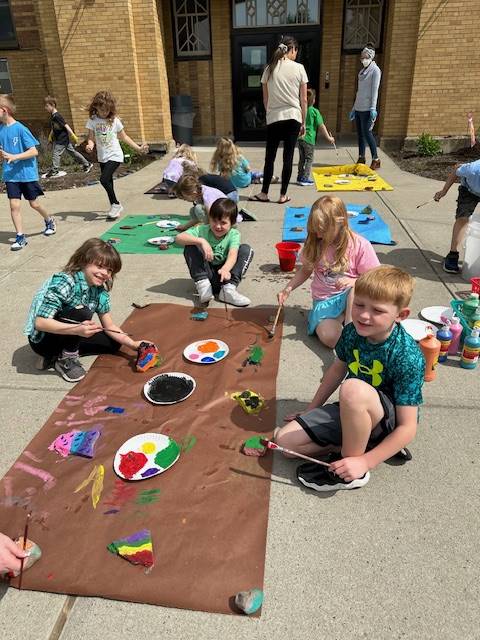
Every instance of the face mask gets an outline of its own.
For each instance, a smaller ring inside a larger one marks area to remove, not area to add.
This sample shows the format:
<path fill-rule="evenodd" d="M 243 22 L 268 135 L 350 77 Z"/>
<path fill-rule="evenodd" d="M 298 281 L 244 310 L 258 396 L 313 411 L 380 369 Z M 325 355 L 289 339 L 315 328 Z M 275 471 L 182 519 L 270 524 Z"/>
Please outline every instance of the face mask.
<path fill-rule="evenodd" d="M 371 61 L 370 59 L 362 59 L 361 62 L 364 67 L 366 67 L 370 65 Z"/>

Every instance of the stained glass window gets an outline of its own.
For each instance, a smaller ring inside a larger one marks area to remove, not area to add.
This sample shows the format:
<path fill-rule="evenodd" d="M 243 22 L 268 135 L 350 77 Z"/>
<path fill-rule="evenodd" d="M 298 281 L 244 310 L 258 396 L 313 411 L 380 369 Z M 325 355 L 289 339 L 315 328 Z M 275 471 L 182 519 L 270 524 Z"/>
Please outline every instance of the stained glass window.
<path fill-rule="evenodd" d="M 12 85 L 7 60 L 0 58 L 0 93 L 5 94 L 12 93 Z"/>
<path fill-rule="evenodd" d="M 233 20 L 235 28 L 268 27 L 287 25 L 294 24 L 298 25 L 307 24 L 318 24 L 320 20 L 320 4 L 319 0 L 233 0 Z"/>
<path fill-rule="evenodd" d="M 363 48 L 366 43 L 371 43 L 376 48 L 380 47 L 381 43 L 383 11 L 384 9 L 384 0 L 345 0 L 345 12 L 343 38 L 343 48 L 346 50 L 358 50 Z"/>
<path fill-rule="evenodd" d="M 17 41 L 10 6 L 9 0 L 0 0 L 0 48 L 15 46 L 17 45 Z"/>
<path fill-rule="evenodd" d="M 176 55 L 180 58 L 188 58 L 210 56 L 211 52 L 209 10 L 209 0 L 173 0 L 173 11 L 174 33 L 176 48 Z"/>

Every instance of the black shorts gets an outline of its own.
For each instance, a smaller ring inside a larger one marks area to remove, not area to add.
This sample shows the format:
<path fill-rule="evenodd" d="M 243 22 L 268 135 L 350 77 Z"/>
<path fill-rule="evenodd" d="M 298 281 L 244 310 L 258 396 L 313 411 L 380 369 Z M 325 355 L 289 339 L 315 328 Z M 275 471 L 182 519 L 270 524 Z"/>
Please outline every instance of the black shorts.
<path fill-rule="evenodd" d="M 325 446 L 329 445 L 342 446 L 342 434 L 339 403 L 335 402 L 312 410 L 307 413 L 297 417 L 296 420 L 303 428 L 311 440 L 320 446 Z M 382 407 L 385 415 L 372 431 L 367 447 L 368 450 L 376 446 L 388 435 L 396 428 L 396 420 L 395 405 L 388 396 L 381 391 L 377 390 Z"/>
<path fill-rule="evenodd" d="M 31 201 L 36 200 L 38 196 L 45 195 L 40 185 L 37 181 L 32 181 L 30 182 L 6 182 L 6 186 L 7 194 L 9 199 L 21 199 L 22 194 L 26 200 Z"/>
<path fill-rule="evenodd" d="M 458 192 L 456 215 L 456 218 L 468 217 L 472 215 L 477 205 L 480 201 L 480 197 L 470 191 L 469 189 L 460 184 Z"/>

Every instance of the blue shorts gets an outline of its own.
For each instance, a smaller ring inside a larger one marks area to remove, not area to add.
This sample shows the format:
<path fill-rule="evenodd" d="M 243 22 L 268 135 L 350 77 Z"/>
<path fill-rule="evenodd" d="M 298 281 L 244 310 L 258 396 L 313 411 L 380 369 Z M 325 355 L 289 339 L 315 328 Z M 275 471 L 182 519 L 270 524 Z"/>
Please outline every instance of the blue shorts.
<path fill-rule="evenodd" d="M 348 296 L 351 290 L 351 286 L 337 294 L 328 298 L 321 300 L 313 300 L 313 305 L 308 317 L 308 326 L 307 331 L 308 335 L 314 335 L 318 324 L 325 319 L 336 318 L 342 314 L 345 310 Z"/>
<path fill-rule="evenodd" d="M 26 200 L 31 201 L 36 200 L 38 196 L 45 195 L 40 185 L 37 181 L 32 181 L 30 182 L 6 182 L 6 186 L 7 194 L 9 199 L 21 199 L 22 194 Z"/>

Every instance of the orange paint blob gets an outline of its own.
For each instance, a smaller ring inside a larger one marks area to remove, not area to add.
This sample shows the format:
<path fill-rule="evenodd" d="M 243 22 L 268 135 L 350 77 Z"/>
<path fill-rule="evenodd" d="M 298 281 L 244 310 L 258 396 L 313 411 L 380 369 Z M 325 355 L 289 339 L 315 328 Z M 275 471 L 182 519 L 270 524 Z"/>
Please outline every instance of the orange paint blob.
<path fill-rule="evenodd" d="M 218 343 L 211 341 L 206 341 L 208 342 L 202 344 L 198 346 L 198 351 L 202 353 L 213 353 L 219 350 L 220 347 L 219 347 Z"/>

